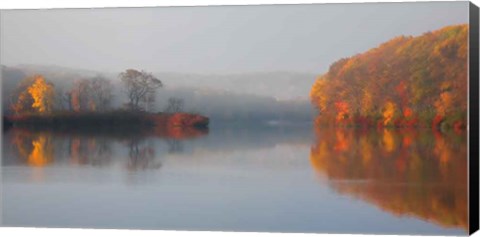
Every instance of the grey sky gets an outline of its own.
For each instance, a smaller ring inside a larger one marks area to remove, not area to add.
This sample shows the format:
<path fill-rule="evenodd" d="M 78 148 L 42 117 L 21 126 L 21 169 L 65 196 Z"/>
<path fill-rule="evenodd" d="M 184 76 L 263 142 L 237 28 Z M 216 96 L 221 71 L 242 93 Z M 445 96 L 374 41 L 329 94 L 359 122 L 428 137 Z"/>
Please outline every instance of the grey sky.
<path fill-rule="evenodd" d="M 161 71 L 211 73 L 231 73 L 261 71 L 296 71 L 320 74 L 326 71 L 331 63 L 341 58 L 365 51 L 398 35 L 416 35 L 448 25 L 468 23 L 468 2 L 434 2 L 424 3 L 317 4 L 313 5 L 235 6 L 142 8 L 44 10 L 10 10 L 1 12 L 1 63 L 10 66 L 18 64 L 50 64 L 78 68 L 116 72 L 129 68 L 137 68 L 157 72 Z"/>

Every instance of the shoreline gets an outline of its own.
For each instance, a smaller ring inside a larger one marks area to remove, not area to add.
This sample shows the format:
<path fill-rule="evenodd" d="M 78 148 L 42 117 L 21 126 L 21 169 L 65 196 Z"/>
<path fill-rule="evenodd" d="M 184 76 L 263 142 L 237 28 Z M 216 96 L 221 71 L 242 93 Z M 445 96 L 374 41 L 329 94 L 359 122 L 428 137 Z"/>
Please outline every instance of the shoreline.
<path fill-rule="evenodd" d="M 17 129 L 41 132 L 52 132 L 61 134 L 66 133 L 87 134 L 110 134 L 124 137 L 142 135 L 184 138 L 208 133 L 209 125 L 209 118 L 198 114 L 180 113 L 171 113 L 173 114 L 120 111 L 112 111 L 114 112 L 96 113 L 75 113 L 69 112 L 44 115 L 37 115 L 33 114 L 29 115 L 3 116 L 3 131 L 7 131 L 11 129 Z"/>

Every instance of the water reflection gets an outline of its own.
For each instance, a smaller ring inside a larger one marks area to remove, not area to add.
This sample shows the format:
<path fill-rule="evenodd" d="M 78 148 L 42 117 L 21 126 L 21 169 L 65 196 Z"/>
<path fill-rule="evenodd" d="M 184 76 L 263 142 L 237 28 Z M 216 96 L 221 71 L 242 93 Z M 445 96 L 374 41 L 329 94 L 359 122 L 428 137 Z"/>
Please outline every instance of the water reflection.
<path fill-rule="evenodd" d="M 80 137 L 72 137 L 65 140 L 67 147 L 69 147 L 67 156 L 70 156 L 70 164 L 81 165 L 85 165 L 90 164 L 94 166 L 105 166 L 111 164 L 111 158 L 112 154 L 111 143 L 107 139 L 103 138 L 96 138 L 88 137 L 90 138 Z M 43 136 L 52 136 L 51 134 L 47 134 Z"/>
<path fill-rule="evenodd" d="M 12 141 L 12 145 L 16 146 L 17 158 L 22 162 L 27 164 L 31 166 L 45 166 L 53 161 L 53 148 L 52 141 L 50 136 L 44 136 L 40 134 L 33 134 L 26 132 L 22 132 L 20 133 L 13 133 L 11 141 Z"/>
<path fill-rule="evenodd" d="M 71 133 L 67 135 L 53 131 L 33 131 L 26 129 L 15 128 L 10 130 L 6 134 L 6 140 L 10 142 L 11 147 L 6 147 L 12 153 L 2 159 L 5 164 L 19 163 L 34 167 L 40 167 L 52 164 L 87 165 L 98 167 L 112 166 L 114 162 L 111 157 L 127 157 L 124 167 L 129 170 L 159 169 L 162 166 L 151 140 L 151 136 L 139 136 L 132 133 L 129 137 L 127 133 L 120 136 L 111 136 L 111 134 L 102 133 L 98 134 Z M 168 148 L 168 153 L 177 153 L 183 151 L 183 140 L 194 138 L 207 134 L 209 130 L 203 130 L 174 128 L 168 130 L 154 131 L 155 137 L 161 137 Z M 127 151 L 116 155 L 113 151 L 115 146 L 128 149 Z"/>
<path fill-rule="evenodd" d="M 166 139 L 166 141 L 168 145 L 168 153 L 172 154 L 177 153 L 182 153 L 184 151 L 184 147 L 182 142 L 178 140 L 174 139 Z"/>
<path fill-rule="evenodd" d="M 428 131 L 408 130 L 365 130 L 343 129 L 318 129 L 317 134 L 317 140 L 311 150 L 310 160 L 313 167 L 317 172 L 331 180 L 330 184 L 333 189 L 340 193 L 355 197 L 376 205 L 385 211 L 400 216 L 412 216 L 438 224 L 445 227 L 460 227 L 466 230 L 468 226 L 467 209 L 467 159 L 466 133 L 439 134 Z"/>
<path fill-rule="evenodd" d="M 143 140 L 139 139 L 132 139 L 127 142 L 129 150 L 129 157 L 127 166 L 128 170 L 140 170 L 153 169 L 157 169 L 161 167 L 161 163 L 155 159 L 155 151 L 153 147 Z"/>
<path fill-rule="evenodd" d="M 404 219 L 395 217 L 411 217 L 416 224 L 422 220 L 432 223 L 441 230 L 452 227 L 454 231 L 467 230 L 467 150 L 465 133 L 444 134 L 417 130 L 392 130 L 320 129 L 313 132 L 310 127 L 259 127 L 253 128 L 198 130 L 173 130 L 152 131 L 150 136 L 130 134 L 94 132 L 34 131 L 14 128 L 4 133 L 2 165 L 6 167 L 23 166 L 33 166 L 28 171 L 44 173 L 47 178 L 41 181 L 47 183 L 57 179 L 70 180 L 70 172 L 91 172 L 93 183 L 102 180 L 97 172 L 114 176 L 114 172 L 104 169 L 80 169 L 85 167 L 107 168 L 120 167 L 122 176 L 127 171 L 133 171 L 131 178 L 156 187 L 165 199 L 177 200 L 177 193 L 189 193 L 193 196 L 185 195 L 182 204 L 192 202 L 192 206 L 217 207 L 222 200 L 226 202 L 222 208 L 229 208 L 232 200 L 238 199 L 235 205 L 259 205 L 254 210 L 270 207 L 273 212 L 295 205 L 295 215 L 290 216 L 293 224 L 297 220 L 331 220 L 329 206 L 344 214 L 356 216 L 344 206 L 348 203 L 337 204 L 324 196 L 346 195 L 364 201 L 351 204 L 362 211 L 369 212 L 377 207 L 394 219 L 387 224 L 401 226 Z M 256 220 L 248 208 L 244 211 L 230 210 L 248 220 L 265 221 L 259 213 Z M 43 166 L 67 166 L 79 169 L 69 169 L 67 173 L 62 173 L 61 169 L 37 169 Z M 131 189 L 121 193 L 126 199 L 139 198 Z M 192 209 L 185 210 L 185 216 L 205 214 L 199 207 L 198 212 Z M 171 209 L 157 209 L 158 213 L 176 213 L 178 206 L 173 205 Z M 26 173 L 16 173 L 17 169 L 12 169 L 10 180 L 23 180 L 17 176 Z M 320 228 L 317 224 L 302 223 L 306 229 Z M 301 192 L 307 194 L 296 198 L 286 194 Z M 215 199 L 207 193 L 222 193 Z M 346 221 L 345 225 L 354 227 L 355 223 Z M 229 219 L 219 214 L 218 221 Z M 318 204 L 324 200 L 328 200 L 324 207 Z M 140 172 L 159 169 L 163 172 Z M 327 189 L 328 195 L 316 191 Z M 247 202 L 242 195 L 252 196 Z M 68 184 L 73 189 L 77 188 L 73 182 Z M 188 224 L 195 227 L 197 219 Z M 138 212 L 148 212 L 148 206 Z M 88 175 L 78 175 L 87 180 Z M 164 219 L 173 223 L 175 219 Z M 77 186 L 82 190 L 86 186 Z M 185 218 L 179 216 L 179 222 Z"/>

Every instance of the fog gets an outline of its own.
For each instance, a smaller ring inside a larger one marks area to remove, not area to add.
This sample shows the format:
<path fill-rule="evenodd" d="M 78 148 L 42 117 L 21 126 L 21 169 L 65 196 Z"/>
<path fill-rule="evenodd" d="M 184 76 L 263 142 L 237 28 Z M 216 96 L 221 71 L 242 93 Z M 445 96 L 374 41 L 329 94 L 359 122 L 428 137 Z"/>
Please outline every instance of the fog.
<path fill-rule="evenodd" d="M 168 98 L 179 98 L 184 101 L 183 112 L 198 113 L 205 115 L 218 122 L 235 120 L 240 121 L 254 120 L 271 121 L 309 121 L 313 115 L 313 110 L 307 97 L 311 85 L 315 77 L 309 74 L 279 73 L 264 73 L 217 75 L 184 74 L 176 73 L 158 73 L 154 75 L 162 80 L 165 86 L 156 92 L 156 102 L 149 108 L 149 112 L 160 112 L 166 110 Z M 113 95 L 112 108 L 122 108 L 127 100 L 124 86 L 116 74 L 104 74 L 100 72 L 70 69 L 58 67 L 38 66 L 25 66 L 7 67 L 3 66 L 1 70 L 2 74 L 2 105 L 4 114 L 11 114 L 10 103 L 16 100 L 12 93 L 22 79 L 37 74 L 42 75 L 55 85 L 55 89 L 63 93 L 69 91 L 77 79 L 87 79 L 99 75 L 103 76 L 113 82 Z M 279 98 L 274 95 L 282 95 L 285 89 L 290 95 Z M 278 86 L 268 91 L 268 87 L 273 84 Z M 298 98 L 292 97 L 297 94 L 303 96 Z M 299 87 L 292 87 L 292 85 L 299 85 Z"/>
<path fill-rule="evenodd" d="M 9 96 L 21 79 L 36 74 L 41 74 L 58 88 L 67 91 L 75 80 L 102 75 L 113 81 L 115 86 L 114 107 L 121 107 L 125 100 L 118 74 L 130 68 L 151 72 L 166 85 L 157 93 L 157 102 L 153 110 L 162 112 L 169 97 L 179 97 L 185 100 L 185 110 L 189 112 L 200 112 L 212 118 L 225 119 L 237 118 L 274 120 L 289 119 L 304 120 L 311 117 L 313 111 L 309 102 L 309 94 L 312 84 L 318 76 L 326 72 L 332 63 L 344 57 L 349 57 L 375 47 L 391 38 L 402 35 L 418 35 L 450 25 L 468 23 L 468 2 L 426 2 L 420 3 L 317 4 L 291 5 L 183 7 L 130 8 L 31 10 L 1 10 L 0 15 L 0 63 L 2 67 L 2 104 L 4 112 L 8 110 L 10 102 Z"/>
<path fill-rule="evenodd" d="M 24 10 L 2 10 L 1 15 L 1 64 L 9 66 L 20 64 L 45 64 L 112 72 L 117 72 L 130 68 L 138 68 L 153 72 L 236 73 L 264 71 L 294 71 L 318 74 L 324 72 L 333 61 L 365 51 L 398 35 L 416 35 L 448 25 L 468 23 L 468 2 L 432 2 L 426 3 L 325 4 L 301 5 L 229 6 L 86 9 Z"/>

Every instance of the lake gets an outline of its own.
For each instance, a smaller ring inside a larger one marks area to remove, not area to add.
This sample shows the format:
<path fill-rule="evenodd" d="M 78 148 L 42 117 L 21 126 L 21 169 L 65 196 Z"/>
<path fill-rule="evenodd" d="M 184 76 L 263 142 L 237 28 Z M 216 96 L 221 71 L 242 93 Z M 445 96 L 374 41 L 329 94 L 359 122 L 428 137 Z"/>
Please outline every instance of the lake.
<path fill-rule="evenodd" d="M 440 133 L 427 130 L 395 129 L 368 129 L 314 128 L 309 124 L 295 124 L 263 126 L 229 126 L 212 124 L 211 129 L 192 135 L 187 134 L 143 137 L 128 134 L 124 136 L 89 133 L 64 133 L 49 131 L 35 131 L 13 128 L 3 133 L 2 150 L 2 226 L 190 230 L 288 232 L 463 235 L 467 233 L 467 133 Z"/>

